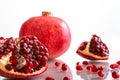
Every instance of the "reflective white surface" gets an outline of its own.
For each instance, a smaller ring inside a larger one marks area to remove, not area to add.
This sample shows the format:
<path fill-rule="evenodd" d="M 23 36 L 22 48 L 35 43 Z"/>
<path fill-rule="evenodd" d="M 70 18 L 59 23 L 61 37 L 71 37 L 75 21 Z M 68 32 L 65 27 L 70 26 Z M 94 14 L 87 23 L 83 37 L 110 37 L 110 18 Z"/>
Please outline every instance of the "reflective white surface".
<path fill-rule="evenodd" d="M 43 11 L 50 11 L 52 12 L 54 16 L 59 17 L 65 20 L 68 24 L 70 28 L 72 36 L 71 46 L 70 47 L 66 53 L 60 57 L 58 59 L 63 61 L 68 64 L 72 72 L 73 78 L 73 80 L 82 80 L 82 78 L 78 75 L 76 73 L 75 66 L 76 62 L 80 61 L 87 60 L 81 57 L 76 54 L 76 51 L 80 43 L 85 40 L 90 40 L 92 34 L 96 34 L 102 38 L 103 42 L 105 42 L 108 47 L 110 51 L 110 55 L 109 60 L 108 60 L 104 62 L 108 62 L 110 64 L 115 62 L 118 60 L 120 60 L 120 48 L 119 50 L 120 40 L 120 1 L 118 0 L 1 0 L 0 3 L 0 36 L 9 37 L 13 36 L 14 37 L 18 37 L 19 31 L 20 28 L 23 22 L 29 18 L 34 16 L 38 16 L 42 14 L 40 13 Z M 109 74 L 106 79 L 107 80 L 114 80 L 111 78 L 111 74 Z M 86 80 L 94 80 L 89 78 Z M 4 79 L 1 77 L 0 77 L 0 80 Z"/>

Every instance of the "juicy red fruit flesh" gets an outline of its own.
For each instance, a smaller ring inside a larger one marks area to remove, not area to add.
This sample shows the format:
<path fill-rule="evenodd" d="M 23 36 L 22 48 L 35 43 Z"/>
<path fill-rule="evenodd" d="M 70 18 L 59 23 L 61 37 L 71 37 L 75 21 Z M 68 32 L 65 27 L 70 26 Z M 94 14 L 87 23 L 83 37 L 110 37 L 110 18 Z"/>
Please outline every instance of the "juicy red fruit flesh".
<path fill-rule="evenodd" d="M 109 51 L 105 44 L 102 42 L 101 38 L 96 35 L 93 35 L 92 40 L 91 38 L 90 44 L 89 51 L 95 54 L 95 55 L 102 56 L 108 56 L 109 55 Z"/>
<path fill-rule="evenodd" d="M 4 59 L 2 57 L 6 56 L 10 54 L 12 55 L 9 58 L 9 59 L 5 65 L 5 69 L 8 70 L 8 73 L 7 74 L 9 74 L 9 71 L 14 70 L 12 71 L 15 72 L 27 74 L 27 73 L 31 73 L 31 74 L 37 71 L 38 71 L 47 65 L 48 55 L 48 51 L 46 47 L 36 38 L 38 37 L 32 36 L 22 36 L 24 37 L 17 38 L 15 39 L 11 37 L 12 38 L 4 38 L 4 42 L 5 43 L 1 44 L 0 49 L 1 58 L 0 59 Z M 38 56 L 42 56 L 40 57 L 38 59 Z M 16 74 L 17 77 L 17 73 Z M 4 75 L 6 76 L 8 75 Z"/>

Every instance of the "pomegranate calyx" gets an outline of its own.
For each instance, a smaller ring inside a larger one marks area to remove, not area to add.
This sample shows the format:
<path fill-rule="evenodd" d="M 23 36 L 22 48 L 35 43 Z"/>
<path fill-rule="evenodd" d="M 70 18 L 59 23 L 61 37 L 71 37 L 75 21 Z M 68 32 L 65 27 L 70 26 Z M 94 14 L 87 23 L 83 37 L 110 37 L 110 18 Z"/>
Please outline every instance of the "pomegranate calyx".
<path fill-rule="evenodd" d="M 42 16 L 49 16 L 53 15 L 51 12 L 47 11 L 43 11 L 42 14 Z"/>

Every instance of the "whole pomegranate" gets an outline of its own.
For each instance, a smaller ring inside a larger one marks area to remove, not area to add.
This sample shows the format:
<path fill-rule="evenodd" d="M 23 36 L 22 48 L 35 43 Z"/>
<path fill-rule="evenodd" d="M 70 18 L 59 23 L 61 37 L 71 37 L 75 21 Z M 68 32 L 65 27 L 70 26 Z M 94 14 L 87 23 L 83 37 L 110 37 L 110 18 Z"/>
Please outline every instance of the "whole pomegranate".
<path fill-rule="evenodd" d="M 95 34 L 94 34 L 91 39 L 90 41 L 86 41 L 82 42 L 76 52 L 78 54 L 83 57 L 87 59 L 94 60 L 107 60 L 109 57 L 109 50 L 105 43 L 103 43 L 100 37 Z"/>
<path fill-rule="evenodd" d="M 62 55 L 62 54 L 66 52 L 70 45 L 71 39 L 71 33 L 69 28 L 66 22 L 64 21 L 60 18 L 52 16 L 49 15 L 52 13 L 44 11 L 42 12 L 42 16 L 39 16 L 33 17 L 24 22 L 22 26 L 21 27 L 19 34 L 20 38 L 22 36 L 29 35 L 33 35 L 37 36 L 40 41 L 44 44 L 45 44 L 45 45 L 48 49 L 49 54 L 49 58 L 56 58 Z"/>
<path fill-rule="evenodd" d="M 22 36 L 24 37 L 17 38 L 9 37 L 11 38 L 6 38 L 0 37 L 0 75 L 5 77 L 16 78 L 21 78 L 32 77 L 40 74 L 44 72 L 47 68 L 47 65 L 48 55 L 49 57 L 48 53 L 48 49 L 36 38 L 38 37 L 32 36 Z"/>

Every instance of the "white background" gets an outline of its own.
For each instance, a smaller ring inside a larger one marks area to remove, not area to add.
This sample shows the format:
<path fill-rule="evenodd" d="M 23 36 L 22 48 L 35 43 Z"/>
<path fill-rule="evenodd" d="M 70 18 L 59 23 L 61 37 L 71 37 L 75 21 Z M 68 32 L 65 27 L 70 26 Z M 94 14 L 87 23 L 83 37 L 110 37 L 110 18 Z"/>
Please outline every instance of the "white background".
<path fill-rule="evenodd" d="M 44 11 L 50 11 L 52 12 L 54 16 L 59 17 L 65 20 L 68 24 L 70 28 L 72 36 L 72 40 L 71 45 L 69 49 L 65 54 L 58 58 L 69 64 L 70 67 L 73 72 L 73 79 L 75 80 L 79 80 L 76 75 L 74 70 L 75 64 L 75 62 L 84 60 L 86 59 L 82 58 L 75 53 L 80 43 L 85 40 L 89 40 L 90 39 L 92 34 L 96 34 L 102 38 L 103 42 L 105 42 L 108 47 L 110 51 L 110 56 L 109 63 L 112 63 L 118 60 L 120 60 L 120 46 L 119 48 L 120 42 L 120 0 L 0 0 L 0 36 L 9 37 L 13 36 L 14 37 L 18 37 L 19 33 L 19 30 L 23 22 L 27 20 L 28 18 L 41 15 L 41 12 Z"/>

